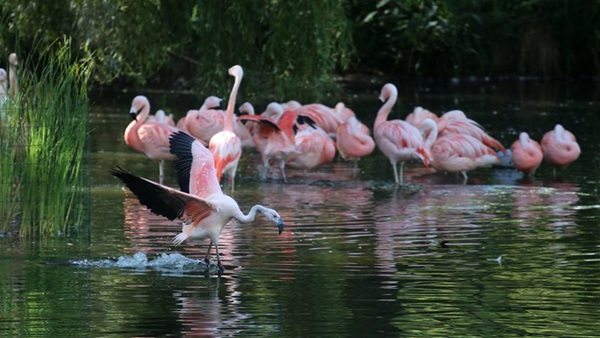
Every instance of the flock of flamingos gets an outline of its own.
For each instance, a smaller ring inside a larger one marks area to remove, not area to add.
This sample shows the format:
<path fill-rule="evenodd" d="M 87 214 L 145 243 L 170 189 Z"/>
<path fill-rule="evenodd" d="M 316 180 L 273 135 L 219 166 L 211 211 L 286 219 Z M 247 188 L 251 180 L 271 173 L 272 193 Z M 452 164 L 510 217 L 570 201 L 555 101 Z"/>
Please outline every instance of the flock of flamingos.
<path fill-rule="evenodd" d="M 223 100 L 211 95 L 198 110 L 191 110 L 176 123 L 161 110 L 150 116 L 150 103 L 146 97 L 138 96 L 133 99 L 130 114 L 133 120 L 125 130 L 124 137 L 126 144 L 135 150 L 160 161 L 159 183 L 137 176 L 118 167 L 111 170 L 112 174 L 122 180 L 138 199 L 153 212 L 172 220 L 182 220 L 182 232 L 172 241 L 177 245 L 189 238 L 210 238 L 210 243 L 205 259 L 208 267 L 211 248 L 215 246 L 219 272 L 225 270 L 219 258 L 218 239 L 223 228 L 232 218 L 245 223 L 253 221 L 258 213 L 277 226 L 280 234 L 284 228 L 284 221 L 275 210 L 256 204 L 246 216 L 233 198 L 223 193 L 220 182 L 224 175 L 228 176 L 230 188 L 234 192 L 236 171 L 243 149 L 255 148 L 260 153 L 265 176 L 275 166 L 280 170 L 281 178 L 286 183 L 285 166 L 307 170 L 332 161 L 337 153 L 345 160 L 355 162 L 373 152 L 376 146 L 388 159 L 392 165 L 396 184 L 403 184 L 403 167 L 405 162 L 416 160 L 439 171 L 462 173 L 466 184 L 468 172 L 480 167 L 500 164 L 501 158 L 509 158 L 512 166 L 526 175 L 532 175 L 543 161 L 555 168 L 563 168 L 579 158 L 580 149 L 573 134 L 559 125 L 544 135 L 540 143 L 530 139 L 527 133 L 522 132 L 508 150 L 498 141 L 486 133 L 482 127 L 457 109 L 439 116 L 419 106 L 403 120 L 387 120 L 398 98 L 397 88 L 391 83 L 384 84 L 379 98 L 383 103 L 377 114 L 373 128 L 373 138 L 368 127 L 357 119 L 353 111 L 340 102 L 333 108 L 318 103 L 303 105 L 295 101 L 269 104 L 263 114 L 257 115 L 251 103 L 244 103 L 238 109 L 242 114 L 235 114 L 236 97 L 243 77 L 243 68 L 237 65 L 229 69 L 229 74 L 235 78 L 225 112 L 221 106 Z M 0 100 L 4 101 L 14 97 L 18 87 L 16 76 L 17 57 L 14 53 L 9 56 L 9 73 L 0 68 Z M 175 160 L 180 190 L 163 185 L 164 160 Z"/>
<path fill-rule="evenodd" d="M 379 98 L 383 103 L 374 122 L 372 138 L 369 128 L 358 120 L 352 110 L 339 103 L 333 108 L 317 103 L 302 105 L 295 101 L 269 104 L 264 113 L 256 115 L 251 104 L 245 103 L 239 108 L 240 116 L 235 113 L 236 98 L 243 75 L 243 68 L 237 65 L 229 69 L 229 74 L 235 78 L 225 112 L 221 106 L 222 100 L 214 96 L 208 97 L 198 110 L 191 110 L 175 124 L 162 110 L 150 116 L 150 103 L 146 97 L 138 96 L 133 99 L 130 114 L 133 120 L 125 130 L 124 139 L 128 146 L 152 159 L 160 160 L 160 183 L 137 176 L 117 167 L 110 172 L 123 181 L 139 200 L 153 212 L 171 220 L 178 219 L 183 220 L 183 230 L 172 242 L 179 244 L 189 238 L 210 238 L 210 243 L 205 259 L 208 265 L 211 247 L 215 246 L 219 271 L 224 270 L 219 258 L 218 241 L 221 230 L 232 217 L 244 223 L 253 221 L 258 213 L 277 226 L 280 234 L 284 227 L 284 222 L 275 210 L 259 205 L 252 207 L 248 215 L 244 215 L 233 198 L 223 193 L 220 182 L 224 175 L 228 176 L 231 190 L 234 190 L 237 167 L 244 149 L 254 148 L 261 154 L 262 170 L 269 172 L 274 165 L 280 170 L 281 178 L 286 183 L 285 167 L 311 169 L 333 160 L 337 151 L 344 160 L 355 161 L 372 153 L 376 147 L 388 158 L 393 168 L 396 184 L 403 184 L 403 167 L 405 162 L 416 160 L 439 171 L 462 173 L 466 183 L 468 171 L 500 163 L 502 157 L 509 157 L 515 168 L 531 176 L 543 161 L 554 168 L 563 168 L 578 158 L 580 149 L 573 134 L 558 125 L 544 135 L 540 144 L 532 139 L 523 131 L 508 150 L 498 141 L 486 133 L 482 127 L 457 109 L 439 116 L 418 106 L 405 120 L 387 120 L 398 96 L 397 88 L 391 83 L 384 84 Z M 176 166 L 180 191 L 163 185 L 164 161 L 177 159 Z"/>

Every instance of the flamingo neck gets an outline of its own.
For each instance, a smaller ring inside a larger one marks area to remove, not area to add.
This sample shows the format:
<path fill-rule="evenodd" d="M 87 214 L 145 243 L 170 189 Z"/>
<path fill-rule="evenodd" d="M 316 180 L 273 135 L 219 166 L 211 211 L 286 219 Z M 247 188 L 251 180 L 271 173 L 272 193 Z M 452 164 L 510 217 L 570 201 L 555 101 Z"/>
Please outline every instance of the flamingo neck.
<path fill-rule="evenodd" d="M 251 209 L 247 216 L 242 214 L 244 213 L 239 213 L 241 214 L 234 218 L 243 223 L 250 223 L 254 221 L 258 212 L 262 213 L 265 208 L 261 205 L 254 205 Z"/>
<path fill-rule="evenodd" d="M 438 136 L 438 127 L 436 122 L 429 118 L 426 118 L 423 122 L 421 127 L 420 130 L 421 134 L 424 136 L 424 140 L 425 148 L 430 149 L 432 147 Z"/>
<path fill-rule="evenodd" d="M 239 88 L 242 78 L 242 74 L 235 74 L 235 80 L 229 99 L 228 103 L 225 117 L 224 122 L 224 130 L 226 131 L 233 132 L 233 118 L 236 99 Z"/>
<path fill-rule="evenodd" d="M 397 99 L 397 91 L 395 87 L 385 88 L 383 92 L 381 98 L 386 101 L 379 110 L 374 124 L 375 127 L 386 121 L 393 107 L 396 103 Z"/>

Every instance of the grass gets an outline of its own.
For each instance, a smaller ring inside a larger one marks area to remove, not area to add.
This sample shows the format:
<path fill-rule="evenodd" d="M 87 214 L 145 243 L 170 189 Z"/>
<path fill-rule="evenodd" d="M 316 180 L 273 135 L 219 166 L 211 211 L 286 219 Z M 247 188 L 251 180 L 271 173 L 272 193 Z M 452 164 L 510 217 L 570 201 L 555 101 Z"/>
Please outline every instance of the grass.
<path fill-rule="evenodd" d="M 89 101 L 87 95 L 87 85 L 92 64 L 87 60 L 72 60 L 69 41 L 65 40 L 48 47 L 39 60 L 23 60 L 19 77 L 20 92 L 12 103 L 16 108 L 11 113 L 12 128 L 3 129 L 2 176 L 1 198 L 2 203 L 3 231 L 11 233 L 18 231 L 20 237 L 31 237 L 59 235 L 87 228 L 90 220 L 89 153 Z"/>

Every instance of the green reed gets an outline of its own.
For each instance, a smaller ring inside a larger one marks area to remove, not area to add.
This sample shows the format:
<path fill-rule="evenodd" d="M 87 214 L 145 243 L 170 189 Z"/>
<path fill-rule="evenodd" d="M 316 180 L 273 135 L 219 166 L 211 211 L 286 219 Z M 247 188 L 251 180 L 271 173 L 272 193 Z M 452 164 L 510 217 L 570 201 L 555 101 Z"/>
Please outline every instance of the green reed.
<path fill-rule="evenodd" d="M 14 140 L 12 177 L 3 170 L 10 165 L 11 158 L 3 153 L 2 179 L 9 183 L 15 182 L 9 196 L 3 195 L 2 200 L 8 200 L 18 205 L 8 208 L 19 228 L 19 234 L 24 237 L 56 235 L 76 231 L 89 224 L 90 211 L 89 170 L 89 102 L 87 95 L 87 85 L 90 73 L 91 65 L 89 60 L 74 60 L 70 51 L 71 43 L 66 40 L 49 47 L 39 60 L 23 60 L 19 77 L 20 91 L 14 103 L 18 108 L 14 117 L 16 127 L 6 130 Z M 9 187 L 3 187 L 2 194 L 8 194 Z M 13 214 L 17 208 L 18 215 Z"/>

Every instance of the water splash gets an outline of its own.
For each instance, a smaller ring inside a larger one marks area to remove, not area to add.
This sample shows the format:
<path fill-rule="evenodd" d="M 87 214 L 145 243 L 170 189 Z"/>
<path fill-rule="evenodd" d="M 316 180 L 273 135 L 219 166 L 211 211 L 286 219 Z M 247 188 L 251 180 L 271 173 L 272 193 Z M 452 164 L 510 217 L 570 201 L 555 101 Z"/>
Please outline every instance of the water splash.
<path fill-rule="evenodd" d="M 94 260 L 86 259 L 69 261 L 67 264 L 85 268 L 126 268 L 142 270 L 150 269 L 158 271 L 164 274 L 173 275 L 186 275 L 199 272 L 205 273 L 208 269 L 212 274 L 213 270 L 218 270 L 214 264 L 207 265 L 203 260 L 190 258 L 178 253 L 163 253 L 153 258 L 149 258 L 145 253 L 138 252 L 133 255 L 125 255 L 121 256 L 116 259 L 102 259 Z"/>

